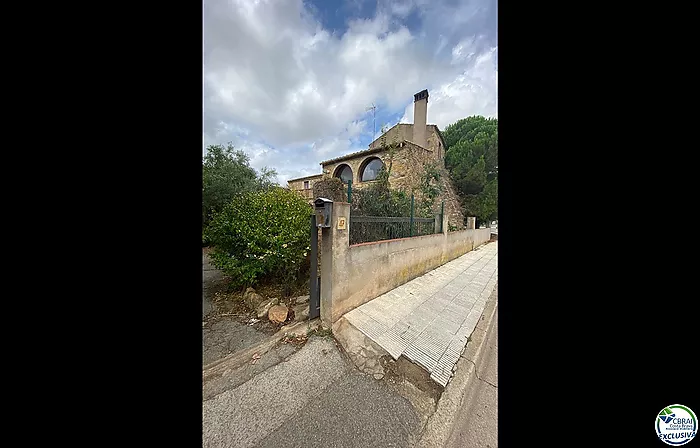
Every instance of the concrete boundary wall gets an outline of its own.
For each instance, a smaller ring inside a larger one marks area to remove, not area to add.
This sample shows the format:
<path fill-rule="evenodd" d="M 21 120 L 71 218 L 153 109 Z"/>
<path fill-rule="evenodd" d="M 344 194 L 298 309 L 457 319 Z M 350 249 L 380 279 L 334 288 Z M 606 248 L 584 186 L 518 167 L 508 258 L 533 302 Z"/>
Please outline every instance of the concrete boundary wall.
<path fill-rule="evenodd" d="M 331 227 L 322 229 L 321 280 L 321 319 L 328 328 L 344 314 L 361 305 L 437 267 L 462 255 L 487 242 L 491 238 L 490 229 L 469 229 L 447 233 L 446 215 L 443 219 L 443 233 L 391 240 L 349 245 L 350 204 L 335 202 L 333 206 Z M 345 217 L 346 223 L 345 229 L 338 229 L 338 222 L 341 217 Z"/>

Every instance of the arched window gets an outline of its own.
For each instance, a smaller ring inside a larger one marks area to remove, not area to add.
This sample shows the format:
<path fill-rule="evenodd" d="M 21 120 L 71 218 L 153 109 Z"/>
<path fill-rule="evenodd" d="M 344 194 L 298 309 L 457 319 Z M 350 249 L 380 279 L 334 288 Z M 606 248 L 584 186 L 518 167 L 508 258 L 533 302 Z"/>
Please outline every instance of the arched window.
<path fill-rule="evenodd" d="M 364 163 L 361 173 L 361 181 L 370 181 L 376 179 L 380 171 L 384 165 L 380 158 L 373 158 Z"/>
<path fill-rule="evenodd" d="M 352 170 L 348 165 L 344 164 L 336 168 L 334 177 L 340 178 L 343 183 L 347 183 L 352 180 Z"/>

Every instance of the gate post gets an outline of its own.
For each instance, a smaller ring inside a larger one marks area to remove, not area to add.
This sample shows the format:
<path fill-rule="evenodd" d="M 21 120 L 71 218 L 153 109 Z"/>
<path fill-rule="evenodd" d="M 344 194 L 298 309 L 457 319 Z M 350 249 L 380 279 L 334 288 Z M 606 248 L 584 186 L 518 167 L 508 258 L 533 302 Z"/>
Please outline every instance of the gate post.
<path fill-rule="evenodd" d="M 444 210 L 444 202 L 443 200 L 440 213 L 436 213 L 434 218 L 435 222 L 434 233 L 441 233 L 445 234 L 447 230 L 447 224 L 445 219 Z"/>
<path fill-rule="evenodd" d="M 414 214 L 414 196 L 412 193 L 411 200 L 411 205 L 409 227 L 409 237 L 412 237 L 413 235 Z"/>
<path fill-rule="evenodd" d="M 331 329 L 333 322 L 339 318 L 333 311 L 333 295 L 344 288 L 347 280 L 344 274 L 346 270 L 347 254 L 349 247 L 350 204 L 343 202 L 333 202 L 330 227 L 322 229 L 321 266 L 320 311 L 320 316 L 323 326 Z"/>
<path fill-rule="evenodd" d="M 441 226 L 440 228 L 440 232 L 443 233 L 445 232 L 444 217 L 444 206 L 445 202 L 443 201 L 442 200 L 441 207 L 441 218 L 440 222 Z"/>
<path fill-rule="evenodd" d="M 319 316 L 320 300 L 318 286 L 318 275 L 317 271 L 318 259 L 318 230 L 316 222 L 316 216 L 313 212 L 310 217 L 310 236 L 311 240 L 310 249 L 310 277 L 309 290 L 310 294 L 309 305 L 309 318 L 313 319 Z"/>
<path fill-rule="evenodd" d="M 476 217 L 467 217 L 466 220 L 467 220 L 467 224 L 466 228 L 469 229 L 474 229 L 476 228 L 475 223 L 476 225 Z"/>

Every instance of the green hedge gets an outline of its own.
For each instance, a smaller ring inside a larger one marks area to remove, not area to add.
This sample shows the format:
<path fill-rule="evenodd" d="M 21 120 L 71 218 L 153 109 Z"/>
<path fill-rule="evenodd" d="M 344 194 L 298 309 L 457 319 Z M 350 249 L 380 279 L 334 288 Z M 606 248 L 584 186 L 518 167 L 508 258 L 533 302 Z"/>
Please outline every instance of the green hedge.
<path fill-rule="evenodd" d="M 251 286 L 263 278 L 271 278 L 288 282 L 294 281 L 307 264 L 310 241 L 309 226 L 311 209 L 305 200 L 292 191 L 277 187 L 266 191 L 250 192 L 238 195 L 213 217 L 206 232 L 205 237 L 214 248 L 211 257 L 213 264 L 231 277 L 233 286 Z"/>

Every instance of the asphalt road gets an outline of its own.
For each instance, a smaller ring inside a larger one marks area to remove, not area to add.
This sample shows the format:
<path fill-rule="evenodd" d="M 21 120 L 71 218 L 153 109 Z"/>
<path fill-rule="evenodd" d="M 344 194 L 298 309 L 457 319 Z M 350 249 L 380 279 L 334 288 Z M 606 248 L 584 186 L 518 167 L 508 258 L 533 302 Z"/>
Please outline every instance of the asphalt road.
<path fill-rule="evenodd" d="M 298 352 L 247 381 L 203 402 L 203 448 L 239 447 L 244 448 L 262 447 L 309 448 L 314 447 L 363 448 L 410 447 L 415 440 L 420 426 L 420 418 L 409 402 L 394 392 L 383 382 L 358 372 L 339 351 L 332 339 L 313 337 Z"/>
<path fill-rule="evenodd" d="M 477 378 L 468 394 L 464 400 L 463 406 L 453 427 L 451 435 L 445 448 L 495 448 L 499 445 L 497 436 L 498 428 L 498 312 L 497 310 L 484 348 L 483 363 L 479 369 Z"/>

